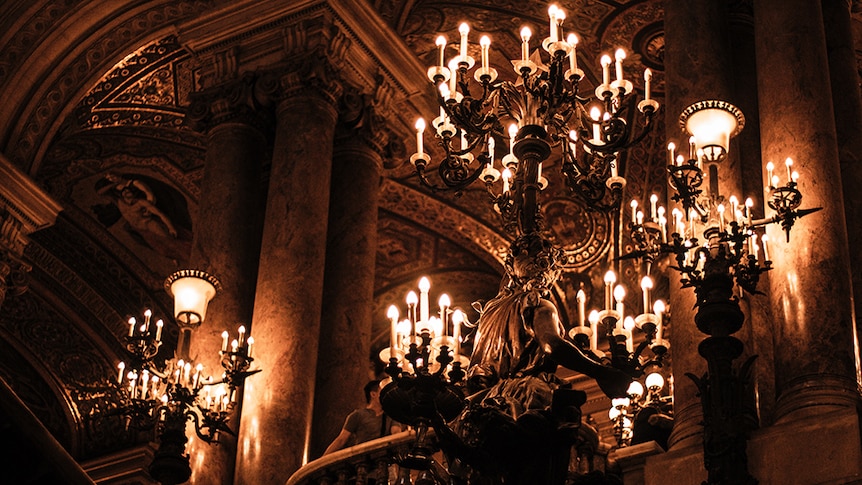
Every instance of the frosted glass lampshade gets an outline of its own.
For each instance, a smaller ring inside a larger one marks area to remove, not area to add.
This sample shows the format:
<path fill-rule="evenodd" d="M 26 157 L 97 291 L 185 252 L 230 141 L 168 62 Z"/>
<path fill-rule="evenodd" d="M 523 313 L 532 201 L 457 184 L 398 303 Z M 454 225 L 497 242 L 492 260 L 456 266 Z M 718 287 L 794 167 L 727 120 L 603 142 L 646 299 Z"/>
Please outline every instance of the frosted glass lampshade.
<path fill-rule="evenodd" d="M 702 150 L 708 161 L 716 162 L 721 161 L 727 153 L 730 139 L 738 134 L 743 129 L 745 121 L 743 114 L 739 109 L 729 103 L 718 100 L 708 100 L 695 103 L 685 109 L 679 119 L 680 129 L 694 137 L 695 146 L 697 150 Z"/>
<path fill-rule="evenodd" d="M 198 326 L 205 320 L 207 305 L 220 289 L 220 283 L 217 278 L 199 270 L 184 269 L 176 272 L 166 279 L 164 286 L 166 290 L 174 299 L 174 316 L 179 326 Z"/>

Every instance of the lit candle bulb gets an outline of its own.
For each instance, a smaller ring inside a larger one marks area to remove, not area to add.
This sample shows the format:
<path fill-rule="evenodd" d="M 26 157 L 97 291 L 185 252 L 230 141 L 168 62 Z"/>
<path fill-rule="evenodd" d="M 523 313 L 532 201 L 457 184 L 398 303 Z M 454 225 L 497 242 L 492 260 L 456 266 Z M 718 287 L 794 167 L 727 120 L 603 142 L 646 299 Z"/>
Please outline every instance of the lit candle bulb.
<path fill-rule="evenodd" d="M 468 23 L 461 23 L 459 27 L 460 39 L 460 62 L 466 62 L 467 56 L 467 46 L 468 36 L 470 29 Z"/>
<path fill-rule="evenodd" d="M 483 72 L 487 72 L 488 68 L 489 60 L 489 49 L 491 42 L 489 37 L 485 35 L 480 38 L 481 54 L 481 58 L 482 68 Z"/>
<path fill-rule="evenodd" d="M 613 289 L 613 286 L 616 281 L 616 276 L 613 271 L 609 270 L 604 276 L 605 290 L 605 310 L 611 310 Z"/>
<path fill-rule="evenodd" d="M 406 297 L 406 303 L 408 307 L 408 317 L 410 324 L 410 328 L 411 336 L 415 336 L 416 333 L 417 319 L 416 307 L 419 300 L 417 294 L 413 291 L 409 291 Z"/>
<path fill-rule="evenodd" d="M 793 162 L 792 158 L 788 157 L 785 161 L 785 165 L 787 170 L 788 181 L 790 181 L 792 177 L 792 170 Z"/>
<path fill-rule="evenodd" d="M 156 323 L 156 332 L 155 339 L 158 343 L 161 339 L 161 338 L 163 327 L 164 324 L 162 319 L 158 319 Z"/>
<path fill-rule="evenodd" d="M 145 318 L 144 327 L 144 332 L 148 331 L 152 313 L 150 309 L 146 309 L 144 313 Z"/>
<path fill-rule="evenodd" d="M 601 140 L 601 134 L 599 121 L 601 116 L 601 112 L 599 108 L 595 106 L 593 106 L 590 111 L 590 115 L 593 121 L 593 137 L 592 142 L 597 145 Z"/>
<path fill-rule="evenodd" d="M 644 92 L 644 100 L 650 100 L 651 96 L 651 81 L 652 73 L 650 69 L 646 68 L 644 72 L 644 79 L 645 83 Z"/>
<path fill-rule="evenodd" d="M 770 260 L 769 256 L 767 243 L 768 241 L 768 236 L 764 233 L 761 237 L 762 246 L 764 258 L 765 262 Z"/>
<path fill-rule="evenodd" d="M 510 188 L 510 180 L 512 177 L 512 172 L 509 168 L 505 168 L 502 173 L 503 187 L 503 194 L 509 192 Z"/>
<path fill-rule="evenodd" d="M 650 202 L 651 220 L 654 221 L 657 219 L 657 204 L 658 198 L 657 194 L 651 194 L 650 198 Z"/>
<path fill-rule="evenodd" d="M 724 212 L 725 214 L 725 208 L 724 204 L 719 204 L 717 207 L 717 211 L 719 218 L 719 229 L 720 231 L 724 231 L 725 221 Z"/>
<path fill-rule="evenodd" d="M 636 214 L 637 212 L 638 203 L 636 200 L 632 199 L 631 204 L 630 202 L 632 219 L 632 224 L 637 224 Z"/>
<path fill-rule="evenodd" d="M 556 4 L 551 4 L 548 10 L 549 18 L 550 42 L 558 42 L 558 30 L 557 17 L 560 11 Z"/>
<path fill-rule="evenodd" d="M 599 335 L 598 326 L 600 318 L 599 316 L 599 312 L 595 310 L 590 312 L 588 318 L 592 331 L 590 346 L 591 350 L 597 350 L 598 344 L 598 337 Z"/>
<path fill-rule="evenodd" d="M 629 316 L 624 319 L 623 326 L 623 334 L 626 338 L 626 346 L 627 352 L 631 353 L 633 350 L 633 330 L 636 325 L 633 317 Z"/>
<path fill-rule="evenodd" d="M 623 82 L 623 74 L 622 61 L 625 59 L 626 55 L 625 51 L 621 47 L 615 51 L 615 61 L 616 78 L 618 82 Z"/>
<path fill-rule="evenodd" d="M 449 308 L 451 304 L 450 297 L 444 293 L 439 298 L 438 303 L 441 323 L 442 331 L 442 335 L 449 335 L 448 331 L 449 317 Z"/>
<path fill-rule="evenodd" d="M 529 58 L 529 41 L 532 34 L 530 28 L 525 26 L 521 29 L 520 33 L 522 42 L 521 45 L 521 60 L 526 62 Z"/>
<path fill-rule="evenodd" d="M 518 128 L 516 124 L 512 122 L 508 128 L 510 153 L 514 156 L 514 147 L 516 136 L 517 136 Z"/>
<path fill-rule="evenodd" d="M 423 276 L 420 280 L 418 284 L 420 292 L 419 311 L 420 329 L 427 328 L 430 313 L 429 300 L 430 280 L 426 277 Z"/>
<path fill-rule="evenodd" d="M 238 329 L 238 341 L 240 346 L 242 346 L 243 345 L 245 341 L 246 327 L 241 325 Z"/>
<path fill-rule="evenodd" d="M 454 355 L 456 356 L 460 354 L 460 350 L 461 326 L 465 318 L 463 313 L 460 309 L 456 309 L 452 315 L 452 320 L 453 332 L 452 334 L 455 346 L 454 351 Z"/>
<path fill-rule="evenodd" d="M 130 317 L 128 321 L 128 323 L 130 327 L 128 336 L 130 337 L 134 336 L 134 332 L 136 324 L 136 320 L 135 317 Z"/>
<path fill-rule="evenodd" d="M 441 35 L 436 38 L 436 44 L 439 48 L 439 67 L 442 68 L 445 66 L 445 48 L 447 44 L 447 41 L 445 37 Z"/>
<path fill-rule="evenodd" d="M 397 328 L 398 324 L 399 314 L 398 308 L 394 305 L 390 305 L 387 311 L 387 316 L 390 320 L 391 329 L 390 342 L 390 348 L 393 350 L 397 347 Z M 392 355 L 390 352 L 390 358 Z"/>
<path fill-rule="evenodd" d="M 653 288 L 653 283 L 652 279 L 648 276 L 644 276 L 641 281 L 641 286 L 643 294 L 644 313 L 649 313 L 651 306 L 650 290 Z"/>
<path fill-rule="evenodd" d="M 800 174 L 796 171 L 793 171 L 791 174 L 791 181 L 794 183 L 798 183 L 799 175 Z"/>
<path fill-rule="evenodd" d="M 118 384 L 122 384 L 124 370 L 125 368 L 125 363 L 121 361 L 118 365 L 119 372 L 118 377 Z"/>
<path fill-rule="evenodd" d="M 690 136 L 689 141 L 689 157 L 690 159 L 699 161 L 697 158 L 696 142 L 696 138 L 694 136 Z"/>
<path fill-rule="evenodd" d="M 667 146 L 669 160 L 668 164 L 670 165 L 674 165 L 675 160 L 675 156 L 674 152 L 676 147 L 675 143 L 671 142 L 669 142 Z"/>
<path fill-rule="evenodd" d="M 730 207 L 730 211 L 732 220 L 737 220 L 735 221 L 739 222 L 736 217 L 737 212 L 738 208 L 738 199 L 735 195 L 731 195 L 729 199 Z"/>
<path fill-rule="evenodd" d="M 570 54 L 569 52 L 570 68 L 573 75 L 577 69 L 577 63 L 576 48 L 579 41 L 577 36 L 573 32 L 567 36 L 567 42 L 571 47 Z"/>
<path fill-rule="evenodd" d="M 489 160 L 488 165 L 493 168 L 495 153 L 494 155 L 495 144 L 495 140 L 493 137 L 489 136 L 487 146 L 488 144 L 488 148 Z"/>
<path fill-rule="evenodd" d="M 625 288 L 621 285 L 617 285 L 614 289 L 613 295 L 616 302 L 616 310 L 619 315 L 619 318 L 617 322 L 617 326 L 620 326 L 624 317 L 624 300 L 626 293 Z"/>
<path fill-rule="evenodd" d="M 578 304 L 578 322 L 577 322 L 579 326 L 583 326 L 585 323 L 585 298 L 586 300 L 585 292 L 581 289 L 579 289 L 576 295 L 576 299 Z"/>
<path fill-rule="evenodd" d="M 752 210 L 754 203 L 752 198 L 747 198 L 745 202 L 745 210 L 747 222 L 750 225 L 752 222 Z"/>
<path fill-rule="evenodd" d="M 610 82 L 610 69 L 611 59 L 609 55 L 603 55 L 600 60 L 602 68 L 603 78 L 602 76 L 604 86 L 608 86 Z"/>
<path fill-rule="evenodd" d="M 254 342 L 254 338 L 250 335 L 247 340 L 247 358 L 251 358 L 252 356 L 252 350 Z"/>
<path fill-rule="evenodd" d="M 426 125 L 424 118 L 418 118 L 415 124 L 415 127 L 417 131 L 416 140 L 417 148 L 417 152 L 420 158 L 424 155 L 424 151 L 423 136 Z"/>
<path fill-rule="evenodd" d="M 228 334 L 227 330 L 223 331 L 221 335 L 222 337 L 222 352 L 226 352 L 228 347 L 229 332 Z"/>
<path fill-rule="evenodd" d="M 770 161 L 766 164 L 767 174 L 767 182 L 769 186 L 768 188 L 772 188 L 776 186 L 772 182 L 773 178 L 774 162 Z"/>

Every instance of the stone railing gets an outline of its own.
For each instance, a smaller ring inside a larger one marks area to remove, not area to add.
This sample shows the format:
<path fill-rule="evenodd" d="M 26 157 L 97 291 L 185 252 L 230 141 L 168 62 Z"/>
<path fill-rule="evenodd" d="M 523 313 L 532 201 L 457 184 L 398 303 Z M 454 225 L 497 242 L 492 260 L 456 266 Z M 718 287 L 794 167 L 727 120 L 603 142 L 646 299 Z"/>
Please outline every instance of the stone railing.
<path fill-rule="evenodd" d="M 397 471 L 392 469 L 392 478 L 390 482 L 390 466 L 394 464 L 396 457 L 405 453 L 414 440 L 416 432 L 411 430 L 369 441 L 324 456 L 305 465 L 289 478 L 287 485 L 364 485 L 372 479 L 376 485 L 394 484 Z"/>
<path fill-rule="evenodd" d="M 310 462 L 291 476 L 286 485 L 364 485 L 370 483 L 381 485 L 407 484 L 414 483 L 417 473 L 399 469 L 395 463 L 398 457 L 404 456 L 415 440 L 415 431 L 411 430 L 363 443 L 344 449 Z M 572 447 L 569 468 L 569 483 L 582 476 L 597 472 L 604 474 L 609 472 L 608 454 L 610 447 L 599 442 L 597 431 L 592 426 L 585 424 L 580 427 L 578 443 Z"/>

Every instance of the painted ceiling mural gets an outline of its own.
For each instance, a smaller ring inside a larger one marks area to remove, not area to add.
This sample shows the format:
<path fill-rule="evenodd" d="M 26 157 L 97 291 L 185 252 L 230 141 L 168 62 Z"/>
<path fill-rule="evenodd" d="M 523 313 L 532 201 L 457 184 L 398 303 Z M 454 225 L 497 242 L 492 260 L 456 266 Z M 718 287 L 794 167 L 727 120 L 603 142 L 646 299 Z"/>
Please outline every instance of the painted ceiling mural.
<path fill-rule="evenodd" d="M 120 444 L 106 439 L 120 424 L 91 418 L 110 403 L 106 375 L 119 359 L 125 319 L 149 306 L 162 315 L 170 313 L 172 303 L 161 287 L 164 278 L 187 261 L 194 232 L 204 159 L 204 137 L 185 122 L 190 93 L 194 90 L 197 65 L 193 54 L 165 27 L 206 11 L 213 2 L 189 1 L 147 8 L 84 48 L 78 58 L 71 55 L 56 85 L 44 86 L 33 117 L 21 120 L 8 139 L 0 140 L 10 158 L 22 165 L 65 208 L 55 226 L 34 234 L 26 255 L 33 264 L 29 294 L 5 301 L 0 319 L 0 375 L 24 391 L 22 397 L 77 459 L 95 457 Z M 421 188 L 407 159 L 387 165 L 381 186 L 374 310 L 376 344 L 386 346 L 386 305 L 400 302 L 423 274 L 452 295 L 455 305 L 469 310 L 471 302 L 496 295 L 508 242 L 481 186 L 469 189 L 461 196 L 435 195 Z M 506 67 L 519 50 L 518 30 L 526 23 L 539 32 L 547 23 L 547 3 L 510 0 L 367 0 L 423 65 L 435 62 L 434 38 L 441 33 L 455 39 L 458 24 L 468 18 L 474 31 L 490 34 L 494 40 L 491 63 Z M 640 73 L 646 66 L 654 71 L 654 95 L 663 96 L 663 35 L 661 0 L 562 0 L 558 2 L 570 15 L 565 24 L 580 34 L 579 61 L 590 85 L 595 85 L 599 54 L 620 46 L 628 50 L 627 69 Z M 562 181 L 552 176 L 542 202 L 548 235 L 566 251 L 566 272 L 554 295 L 569 318 L 578 288 L 601 291 L 601 278 L 615 256 L 611 240 L 618 241 L 617 250 L 625 252 L 630 242 L 614 228 L 624 222 L 587 210 L 584 204 L 569 196 Z M 20 64 L 80 1 L 65 0 L 40 3 L 41 8 L 14 2 L 0 18 L 0 28 L 14 18 L 16 29 L 10 31 L 0 52 L 0 88 L 13 81 Z M 663 137 L 652 136 L 622 159 L 627 198 L 644 199 L 665 189 Z M 105 58 L 119 59 L 114 67 L 95 74 L 87 67 Z M 625 277 L 632 283 L 639 270 L 631 263 L 620 264 Z M 61 121 L 44 148 L 36 143 L 55 121 Z M 590 402 L 583 411 L 605 413 L 604 402 Z M 560 161 L 551 159 L 545 173 L 555 174 Z M 167 340 L 176 339 L 176 327 L 166 334 Z M 654 291 L 664 292 L 665 280 Z"/>

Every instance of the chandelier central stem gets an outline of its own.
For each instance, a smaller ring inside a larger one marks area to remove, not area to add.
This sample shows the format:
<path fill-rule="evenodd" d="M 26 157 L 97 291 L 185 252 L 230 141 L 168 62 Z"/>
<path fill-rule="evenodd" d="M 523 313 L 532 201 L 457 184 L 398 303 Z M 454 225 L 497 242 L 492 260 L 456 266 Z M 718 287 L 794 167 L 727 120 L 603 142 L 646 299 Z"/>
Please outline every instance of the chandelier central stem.
<path fill-rule="evenodd" d="M 513 151 L 520 163 L 516 173 L 514 190 L 515 206 L 521 208 L 519 217 L 522 234 L 529 234 L 540 229 L 540 221 L 538 197 L 540 190 L 539 178 L 541 164 L 551 155 L 551 148 L 548 139 L 548 134 L 544 127 L 534 124 L 530 124 L 522 127 L 519 131 L 515 142 Z"/>

